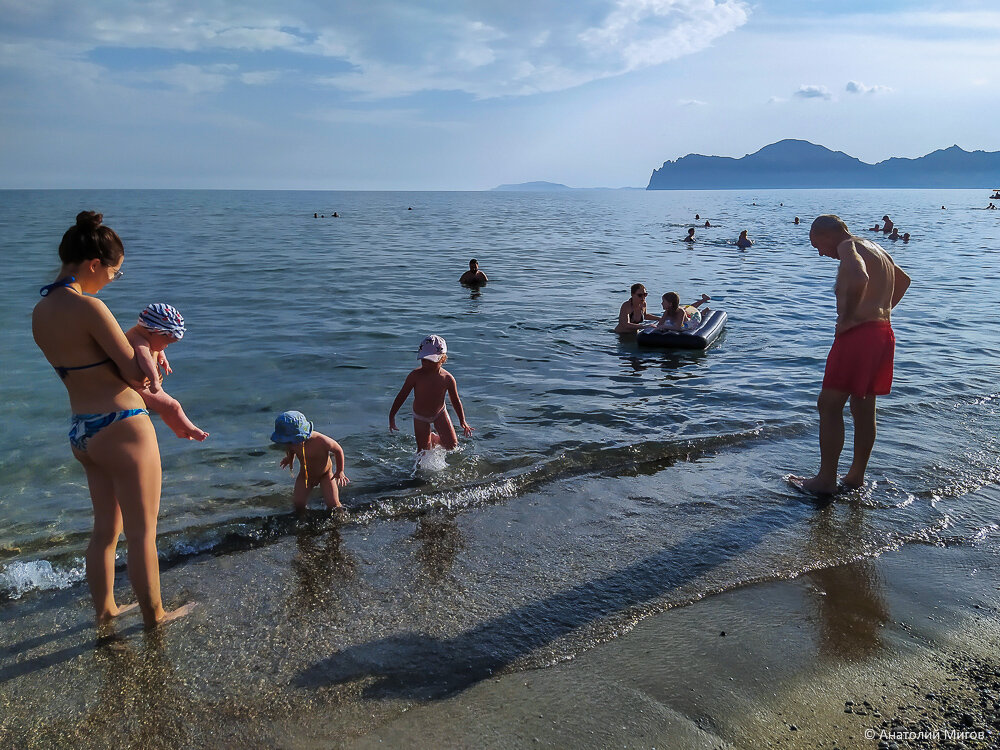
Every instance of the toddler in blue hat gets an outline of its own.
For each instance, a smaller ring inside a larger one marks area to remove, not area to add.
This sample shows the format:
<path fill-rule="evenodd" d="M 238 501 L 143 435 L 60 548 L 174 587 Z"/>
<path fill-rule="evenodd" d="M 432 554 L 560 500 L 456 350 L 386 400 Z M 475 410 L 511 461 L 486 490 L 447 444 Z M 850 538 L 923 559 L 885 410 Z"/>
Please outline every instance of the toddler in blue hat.
<path fill-rule="evenodd" d="M 184 319 L 173 306 L 163 303 L 153 303 L 146 306 L 141 313 L 137 324 L 124 333 L 134 350 L 137 363 L 150 384 L 138 391 L 147 408 L 157 413 L 178 438 L 203 441 L 210 435 L 196 426 L 187 416 L 179 402 L 164 391 L 161 386 L 162 376 L 173 372 L 163 351 L 168 345 L 181 339 L 185 332 Z"/>
<path fill-rule="evenodd" d="M 301 511 L 306 508 L 309 491 L 318 484 L 321 488 L 326 506 L 330 509 L 342 507 L 339 498 L 339 487 L 346 486 L 350 481 L 344 473 L 345 459 L 342 447 L 333 439 L 313 430 L 313 425 L 300 411 L 285 411 L 276 418 L 271 441 L 283 445 L 286 454 L 280 463 L 280 468 L 293 467 L 294 458 L 299 458 L 300 470 L 295 481 L 293 503 L 296 510 Z M 335 473 L 330 457 L 331 453 L 336 463 Z"/>

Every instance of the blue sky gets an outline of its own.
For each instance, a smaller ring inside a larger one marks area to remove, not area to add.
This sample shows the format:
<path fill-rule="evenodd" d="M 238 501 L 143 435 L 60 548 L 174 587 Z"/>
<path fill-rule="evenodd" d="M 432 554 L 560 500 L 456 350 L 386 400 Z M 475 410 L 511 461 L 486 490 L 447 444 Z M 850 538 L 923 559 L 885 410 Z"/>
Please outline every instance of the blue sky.
<path fill-rule="evenodd" d="M 313 0 L 90 0 L 0 0 L 0 188 L 129 187 L 329 189 L 487 189 L 501 183 L 547 180 L 575 186 L 645 186 L 652 168 L 690 152 L 740 156 L 784 137 L 804 138 L 873 162 L 893 156 L 916 156 L 956 143 L 966 149 L 1000 150 L 1000 5 L 983 2 L 873 2 L 802 0 L 474 0 L 317 2 Z"/>

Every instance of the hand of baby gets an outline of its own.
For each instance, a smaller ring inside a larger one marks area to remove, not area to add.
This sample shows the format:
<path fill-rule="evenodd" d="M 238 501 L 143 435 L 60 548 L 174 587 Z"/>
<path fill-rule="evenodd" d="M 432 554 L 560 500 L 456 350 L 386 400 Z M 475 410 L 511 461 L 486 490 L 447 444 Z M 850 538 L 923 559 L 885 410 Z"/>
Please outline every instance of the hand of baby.
<path fill-rule="evenodd" d="M 337 484 L 342 487 L 347 485 L 350 481 L 350 480 L 343 471 L 340 471 L 335 473 L 333 477 Z"/>

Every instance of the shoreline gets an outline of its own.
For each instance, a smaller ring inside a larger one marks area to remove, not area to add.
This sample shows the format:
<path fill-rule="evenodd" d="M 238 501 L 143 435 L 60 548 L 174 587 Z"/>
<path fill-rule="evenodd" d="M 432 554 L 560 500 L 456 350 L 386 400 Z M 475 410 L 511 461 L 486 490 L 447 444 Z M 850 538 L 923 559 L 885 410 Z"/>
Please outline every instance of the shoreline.
<path fill-rule="evenodd" d="M 938 732 L 937 739 L 895 740 L 899 747 L 948 747 L 948 731 L 989 732 L 984 741 L 964 737 L 966 748 L 991 747 L 1000 721 L 995 691 L 1000 688 L 1000 616 L 994 540 L 947 547 L 910 544 L 875 558 L 812 571 L 793 579 L 750 584 L 630 622 L 612 636 L 569 658 L 513 659 L 494 675 L 477 664 L 476 639 L 422 637 L 419 645 L 391 608 L 374 601 L 364 611 L 376 626 L 361 620 L 361 611 L 340 610 L 330 591 L 349 586 L 369 561 L 340 547 L 340 536 L 288 540 L 238 553 L 202 557 L 163 572 L 164 586 L 175 606 L 190 598 L 201 604 L 194 614 L 153 634 L 143 634 L 138 618 L 124 618 L 117 639 L 96 648 L 85 587 L 40 593 L 0 610 L 0 738 L 18 747 L 325 747 L 529 747 L 755 747 L 878 748 L 863 732 Z M 421 533 L 437 537 L 437 551 L 463 547 L 447 526 L 428 526 Z M 392 529 L 361 529 L 377 549 Z M 414 586 L 414 596 L 449 598 L 446 591 Z M 360 641 L 357 646 L 336 647 L 349 634 Z M 296 591 L 284 586 L 297 575 Z"/>

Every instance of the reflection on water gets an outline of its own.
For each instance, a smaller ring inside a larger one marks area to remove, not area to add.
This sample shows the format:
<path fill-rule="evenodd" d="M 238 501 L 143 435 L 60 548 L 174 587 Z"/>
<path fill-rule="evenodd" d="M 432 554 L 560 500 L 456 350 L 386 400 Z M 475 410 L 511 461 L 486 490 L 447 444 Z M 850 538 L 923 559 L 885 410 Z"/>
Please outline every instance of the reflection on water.
<path fill-rule="evenodd" d="M 843 565 L 811 571 L 806 575 L 817 587 L 816 605 L 819 630 L 819 647 L 822 654 L 845 661 L 860 661 L 882 649 L 881 630 L 888 621 L 890 615 L 874 563 L 870 559 L 862 558 Z M 819 512 L 811 525 L 811 540 L 820 547 L 827 546 L 834 535 L 831 525 L 842 524 L 837 533 L 860 538 L 863 527 L 864 511 L 859 505 L 847 508 L 846 520 L 835 518 L 832 507 Z"/>
<path fill-rule="evenodd" d="M 340 529 L 336 526 L 317 534 L 314 530 L 303 531 L 296 536 L 297 553 L 291 562 L 295 585 L 289 596 L 290 616 L 294 618 L 317 609 L 326 610 L 334 622 L 338 619 L 335 612 L 330 612 L 339 600 L 339 587 L 352 578 L 357 564 L 353 556 L 343 548 Z"/>
<path fill-rule="evenodd" d="M 456 522 L 456 513 L 452 511 L 439 511 L 425 513 L 419 518 L 413 538 L 421 543 L 415 555 L 430 583 L 439 583 L 446 580 L 457 555 L 464 546 L 461 533 Z"/>
<path fill-rule="evenodd" d="M 166 655 L 161 632 L 147 634 L 140 640 L 111 640 L 97 650 L 94 657 L 101 683 L 96 704 L 80 716 L 80 739 L 87 739 L 96 746 L 135 748 L 169 748 L 190 746 L 191 738 L 184 718 L 188 692 Z"/>

